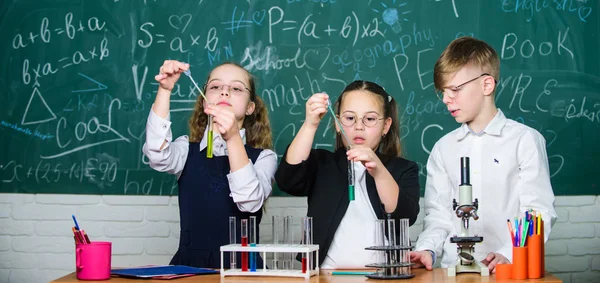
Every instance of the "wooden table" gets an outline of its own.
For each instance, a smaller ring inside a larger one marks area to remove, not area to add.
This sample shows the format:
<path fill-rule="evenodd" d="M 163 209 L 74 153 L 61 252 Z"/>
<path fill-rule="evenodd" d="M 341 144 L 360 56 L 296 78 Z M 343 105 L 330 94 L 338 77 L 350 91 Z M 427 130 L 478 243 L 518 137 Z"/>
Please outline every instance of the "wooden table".
<path fill-rule="evenodd" d="M 374 280 L 358 275 L 337 275 L 333 276 L 326 271 L 321 271 L 321 276 L 313 276 L 309 281 L 302 278 L 274 277 L 254 277 L 250 276 L 244 277 L 225 277 L 221 278 L 219 274 L 209 275 L 202 275 L 169 280 L 130 279 L 118 277 L 112 277 L 110 280 L 93 282 L 109 282 L 134 283 L 138 282 L 142 283 L 164 283 L 168 282 L 181 283 L 210 282 L 229 282 L 233 283 L 254 282 L 287 282 L 291 283 L 308 282 L 313 283 L 320 282 L 372 282 L 376 281 L 381 282 L 390 282 L 390 280 Z M 411 271 L 417 276 L 409 280 L 396 280 L 396 282 L 451 282 L 462 283 L 485 282 L 537 282 L 558 283 L 562 281 L 548 272 L 542 279 L 518 280 L 502 280 L 496 281 L 494 275 L 487 277 L 483 277 L 478 274 L 472 274 L 468 273 L 460 274 L 455 277 L 448 277 L 446 269 L 439 268 L 428 271 L 422 268 Z M 74 272 L 61 278 L 55 280 L 50 283 L 60 283 L 83 282 L 78 280 Z"/>

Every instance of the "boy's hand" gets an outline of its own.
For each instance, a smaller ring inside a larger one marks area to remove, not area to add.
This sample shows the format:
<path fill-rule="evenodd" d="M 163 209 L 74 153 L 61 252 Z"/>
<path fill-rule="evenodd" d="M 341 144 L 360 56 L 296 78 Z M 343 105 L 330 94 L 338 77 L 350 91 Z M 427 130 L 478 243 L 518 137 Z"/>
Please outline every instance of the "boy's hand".
<path fill-rule="evenodd" d="M 181 74 L 185 71 L 189 69 L 189 64 L 188 64 L 173 60 L 165 60 L 163 64 L 160 68 L 160 73 L 155 76 L 155 80 L 159 83 L 160 87 L 170 92 L 174 87 L 174 85 L 178 80 Z"/>
<path fill-rule="evenodd" d="M 412 263 L 414 263 L 413 267 L 418 268 L 424 267 L 428 270 L 432 270 L 432 266 L 433 260 L 430 252 L 428 251 L 411 251 L 410 254 L 410 259 Z"/>
<path fill-rule="evenodd" d="M 490 272 L 491 273 L 495 273 L 496 265 L 506 263 L 510 264 L 511 262 L 505 257 L 502 254 L 498 253 L 490 252 L 486 257 L 486 258 L 481 261 L 483 264 L 487 266 Z"/>
<path fill-rule="evenodd" d="M 306 116 L 305 123 L 314 127 L 318 127 L 320 121 L 327 111 L 328 109 L 328 100 L 329 96 L 325 93 L 316 93 L 309 98 L 306 103 Z"/>

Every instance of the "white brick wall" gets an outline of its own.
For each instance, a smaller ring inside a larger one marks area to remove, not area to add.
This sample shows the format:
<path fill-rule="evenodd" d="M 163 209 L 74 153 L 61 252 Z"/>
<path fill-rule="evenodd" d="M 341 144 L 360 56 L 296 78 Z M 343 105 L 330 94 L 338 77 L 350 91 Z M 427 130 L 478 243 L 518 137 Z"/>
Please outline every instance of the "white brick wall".
<path fill-rule="evenodd" d="M 112 266 L 135 266 L 153 264 L 168 264 L 178 245 L 179 233 L 177 197 L 145 196 L 32 195 L 26 194 L 0 194 L 0 282 L 47 282 L 74 271 L 74 251 L 71 214 L 75 214 L 80 224 L 94 240 L 107 240 L 113 243 Z M 600 282 L 600 196 L 578 196 L 574 197 L 557 197 L 556 208 L 559 216 L 546 247 L 546 268 L 566 282 Z M 261 224 L 261 242 L 272 241 L 271 228 L 271 215 L 294 215 L 296 228 L 298 232 L 300 218 L 306 214 L 306 198 L 272 197 L 267 202 L 266 214 Z M 411 230 L 411 238 L 415 240 L 422 228 L 422 213 Z"/>

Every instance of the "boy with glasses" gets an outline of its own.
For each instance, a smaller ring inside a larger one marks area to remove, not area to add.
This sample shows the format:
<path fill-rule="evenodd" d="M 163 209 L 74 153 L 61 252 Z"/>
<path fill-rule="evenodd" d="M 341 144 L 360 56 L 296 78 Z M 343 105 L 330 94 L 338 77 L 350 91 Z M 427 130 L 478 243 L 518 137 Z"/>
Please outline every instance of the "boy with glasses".
<path fill-rule="evenodd" d="M 459 186 L 461 181 L 460 158 L 465 156 L 470 158 L 470 169 L 473 199 L 477 198 L 479 203 L 479 221 L 470 221 L 469 234 L 483 236 L 483 242 L 475 245 L 474 260 L 480 260 L 493 274 L 498 263 L 509 263 L 512 259 L 512 243 L 506 220 L 523 215 L 526 210 L 534 210 L 542 215 L 546 241 L 557 216 L 553 206 L 554 196 L 550 181 L 548 161 L 545 146 L 545 140 L 538 131 L 505 117 L 502 111 L 496 107 L 494 97 L 495 89 L 499 75 L 499 59 L 495 50 L 485 42 L 471 37 L 461 37 L 450 43 L 434 66 L 434 82 L 437 95 L 447 106 L 450 113 L 461 126 L 440 139 L 432 149 L 427 165 L 427 179 L 425 193 L 424 231 L 420 235 L 410 258 L 417 266 L 431 269 L 437 255 L 442 255 L 441 266 L 445 268 L 455 266 L 458 261 L 457 244 L 451 243 L 450 238 L 460 234 L 462 223 L 453 210 L 453 199 L 459 200 Z"/>

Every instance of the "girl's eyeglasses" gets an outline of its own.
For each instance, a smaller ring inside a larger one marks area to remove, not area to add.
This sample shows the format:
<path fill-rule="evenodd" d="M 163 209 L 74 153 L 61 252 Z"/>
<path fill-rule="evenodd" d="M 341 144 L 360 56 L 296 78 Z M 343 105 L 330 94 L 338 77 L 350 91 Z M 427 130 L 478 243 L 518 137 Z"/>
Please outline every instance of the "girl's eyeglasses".
<path fill-rule="evenodd" d="M 378 123 L 380 120 L 384 120 L 386 118 L 380 118 L 377 116 L 373 115 L 369 115 L 359 118 L 356 117 L 356 115 L 344 114 L 346 115 L 342 115 L 340 119 L 340 123 L 347 127 L 352 127 L 350 126 L 356 125 L 355 124 L 357 120 L 361 120 L 364 126 L 369 127 L 375 127 Z"/>

